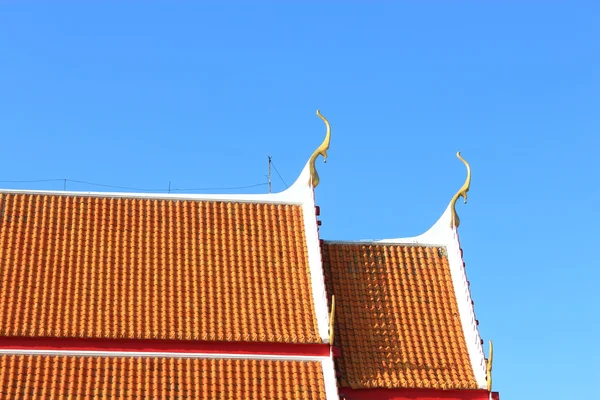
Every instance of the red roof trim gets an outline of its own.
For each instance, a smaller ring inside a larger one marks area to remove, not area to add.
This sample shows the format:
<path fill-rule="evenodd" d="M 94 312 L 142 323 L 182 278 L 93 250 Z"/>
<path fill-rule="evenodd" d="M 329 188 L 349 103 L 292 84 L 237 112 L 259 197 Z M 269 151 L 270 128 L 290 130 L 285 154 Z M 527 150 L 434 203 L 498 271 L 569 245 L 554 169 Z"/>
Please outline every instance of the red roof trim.
<path fill-rule="evenodd" d="M 155 352 L 184 353 L 198 353 L 266 355 L 297 356 L 313 356 L 317 357 L 330 355 L 330 346 L 326 344 L 298 344 L 276 343 L 246 342 L 223 342 L 160 340 L 132 339 L 97 339 L 75 338 L 25 337 L 0 337 L 0 349 L 9 350 L 40 350 L 73 351 Z"/>
<path fill-rule="evenodd" d="M 361 389 L 339 388 L 340 398 L 347 400 L 442 400 L 491 400 L 499 400 L 499 396 L 498 392 L 492 392 L 490 398 L 490 393 L 486 390 L 447 390 L 425 389 Z"/>

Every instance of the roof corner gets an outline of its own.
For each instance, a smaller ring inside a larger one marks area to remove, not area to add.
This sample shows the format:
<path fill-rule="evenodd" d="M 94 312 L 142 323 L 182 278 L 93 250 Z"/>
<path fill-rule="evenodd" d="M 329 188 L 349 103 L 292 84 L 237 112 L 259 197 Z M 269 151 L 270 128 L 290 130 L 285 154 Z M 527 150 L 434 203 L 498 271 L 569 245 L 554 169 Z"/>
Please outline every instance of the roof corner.
<path fill-rule="evenodd" d="M 288 188 L 282 192 L 275 194 L 275 196 L 280 196 L 286 198 L 305 198 L 307 193 L 313 194 L 315 188 L 321 182 L 316 167 L 316 160 L 320 154 L 324 159 L 325 163 L 327 159 L 327 152 L 330 146 L 331 130 L 328 120 L 317 109 L 316 114 L 322 119 L 326 126 L 326 133 L 323 141 L 312 154 L 295 182 Z"/>
<path fill-rule="evenodd" d="M 466 204 L 467 200 L 467 192 L 469 191 L 471 182 L 471 169 L 469 164 L 461 155 L 460 150 L 456 155 L 465 164 L 467 171 L 467 176 L 465 182 L 451 199 L 447 207 L 439 219 L 424 233 L 420 235 L 412 237 L 378 240 L 378 242 L 414 244 L 435 245 L 446 245 L 452 241 L 456 230 L 461 223 L 456 210 L 456 203 L 461 196 Z"/>
<path fill-rule="evenodd" d="M 466 273 L 465 263 L 463 257 L 463 253 L 457 231 L 456 226 L 451 228 L 452 234 L 452 239 L 447 244 L 447 253 L 450 270 L 465 340 L 471 363 L 475 379 L 480 389 L 486 389 L 488 385 L 487 379 L 488 375 L 487 370 L 488 365 L 485 356 L 483 348 L 483 342 L 480 335 L 478 327 L 478 322 L 475 316 L 474 303 L 471 296 L 470 285 Z"/>

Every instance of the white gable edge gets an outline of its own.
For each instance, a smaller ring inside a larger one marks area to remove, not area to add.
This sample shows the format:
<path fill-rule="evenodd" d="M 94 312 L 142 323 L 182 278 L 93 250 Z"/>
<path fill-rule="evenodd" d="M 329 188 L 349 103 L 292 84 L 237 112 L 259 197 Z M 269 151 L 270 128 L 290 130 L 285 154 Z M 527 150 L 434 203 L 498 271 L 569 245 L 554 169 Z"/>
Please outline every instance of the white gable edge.
<path fill-rule="evenodd" d="M 422 234 L 414 237 L 371 241 L 380 244 L 397 244 L 408 245 L 437 246 L 446 247 L 450 271 L 461 320 L 462 327 L 475 379 L 479 389 L 487 389 L 485 356 L 475 316 L 474 308 L 470 292 L 456 227 L 452 226 L 452 204 L 450 204 L 440 218 L 429 230 Z"/>
<path fill-rule="evenodd" d="M 318 333 L 323 343 L 329 343 L 329 315 L 328 300 L 325 285 L 320 243 L 317 220 L 314 190 L 310 182 L 310 174 L 309 163 L 307 163 L 299 178 L 292 187 L 296 187 L 303 197 L 302 207 L 303 213 L 304 229 L 306 240 L 311 281 L 312 294 L 317 323 Z"/>
<path fill-rule="evenodd" d="M 325 387 L 325 395 L 327 400 L 339 400 L 339 393 L 337 383 L 337 379 L 335 367 L 333 357 L 331 351 L 329 357 L 321 361 L 323 376 L 324 383 Z"/>

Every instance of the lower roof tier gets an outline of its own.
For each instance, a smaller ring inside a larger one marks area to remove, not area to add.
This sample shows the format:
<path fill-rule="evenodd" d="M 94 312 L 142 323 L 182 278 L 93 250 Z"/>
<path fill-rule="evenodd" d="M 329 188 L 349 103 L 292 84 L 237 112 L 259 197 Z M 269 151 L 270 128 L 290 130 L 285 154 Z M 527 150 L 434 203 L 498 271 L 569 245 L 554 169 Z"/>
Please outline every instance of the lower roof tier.
<path fill-rule="evenodd" d="M 0 398 L 15 399 L 39 399 L 62 398 L 93 399 L 200 399 L 213 400 L 240 399 L 251 400 L 255 399 L 286 400 L 293 399 L 326 400 L 322 364 L 318 361 L 290 361 L 276 360 L 143 357 L 30 355 L 0 354 Z"/>
<path fill-rule="evenodd" d="M 338 361 L 341 386 L 353 388 L 420 388 L 443 389 L 478 389 L 462 327 L 447 254 L 445 247 L 367 243 L 346 243 L 324 242 L 323 247 L 323 261 L 330 293 L 336 294 L 335 322 L 335 344 L 341 348 L 341 357 Z"/>

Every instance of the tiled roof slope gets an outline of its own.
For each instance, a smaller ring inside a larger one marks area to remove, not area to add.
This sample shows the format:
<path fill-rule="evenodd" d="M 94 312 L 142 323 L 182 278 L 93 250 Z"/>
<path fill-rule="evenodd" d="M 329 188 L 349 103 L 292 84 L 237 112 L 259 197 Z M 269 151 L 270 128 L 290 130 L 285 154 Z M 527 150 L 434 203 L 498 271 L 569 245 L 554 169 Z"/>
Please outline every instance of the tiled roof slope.
<path fill-rule="evenodd" d="M 60 356 L 22 355 L 0 355 L 0 397 L 8 399 L 64 399 L 68 398 L 87 399 L 113 398 L 126 399 L 202 399 L 211 400 L 240 399 L 251 400 L 255 399 L 286 400 L 292 399 L 325 400 L 322 366 L 319 361 L 294 361 L 223 359 L 128 357 Z"/>
<path fill-rule="evenodd" d="M 301 206 L 294 205 L 81 196 L 0 193 L 0 336 L 33 336 L 101 338 L 176 339 L 302 343 L 320 343 L 311 290 L 311 282 Z"/>
<path fill-rule="evenodd" d="M 445 248 L 413 245 L 398 245 L 367 243 L 325 243 L 322 248 L 325 272 L 329 291 L 336 295 L 335 342 L 341 349 L 341 357 L 337 362 L 341 374 L 340 383 L 341 387 L 362 388 L 421 388 L 444 389 L 477 389 L 463 332 Z"/>

